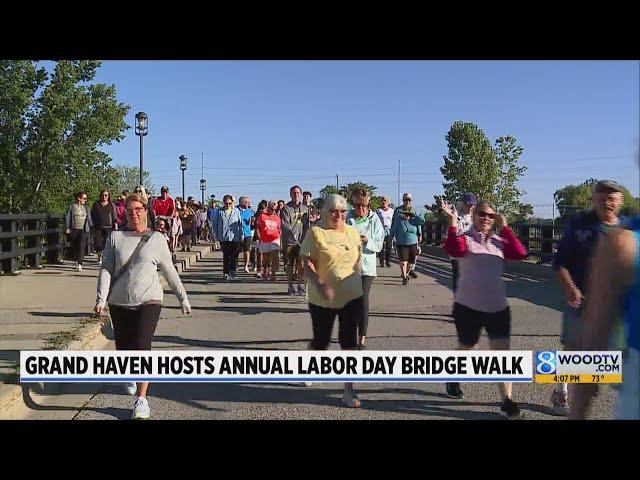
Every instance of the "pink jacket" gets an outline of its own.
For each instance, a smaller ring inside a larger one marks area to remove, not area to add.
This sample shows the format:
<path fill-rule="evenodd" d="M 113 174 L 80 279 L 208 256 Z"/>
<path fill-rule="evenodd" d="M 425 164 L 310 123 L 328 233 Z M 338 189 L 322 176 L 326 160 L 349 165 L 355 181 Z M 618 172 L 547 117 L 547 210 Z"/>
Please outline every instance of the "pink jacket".
<path fill-rule="evenodd" d="M 509 227 L 505 226 L 501 229 L 500 236 L 494 235 L 486 239 L 473 227 L 461 235 L 457 235 L 456 228 L 449 227 L 444 247 L 445 251 L 451 256 L 459 259 L 459 276 L 457 289 L 455 295 L 455 302 L 481 312 L 498 312 L 508 307 L 505 286 L 501 276 L 504 271 L 504 260 L 521 260 L 527 257 L 527 251 Z"/>

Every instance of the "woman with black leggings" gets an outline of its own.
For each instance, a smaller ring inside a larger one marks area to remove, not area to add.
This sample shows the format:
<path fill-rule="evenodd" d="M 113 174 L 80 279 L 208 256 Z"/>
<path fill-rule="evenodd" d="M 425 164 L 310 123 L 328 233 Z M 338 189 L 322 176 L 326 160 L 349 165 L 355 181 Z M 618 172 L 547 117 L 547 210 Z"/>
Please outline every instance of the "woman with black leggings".
<path fill-rule="evenodd" d="M 312 321 L 313 337 L 309 346 L 311 350 L 326 350 L 330 343 L 335 317 L 338 316 L 339 325 L 338 338 L 342 350 L 357 350 L 358 323 L 363 314 L 363 296 L 360 261 L 362 240 L 357 230 L 353 227 L 345 224 L 346 208 L 346 201 L 341 195 L 331 194 L 324 200 L 323 211 L 323 227 L 313 226 L 307 233 L 302 243 L 299 254 L 304 263 L 304 273 L 308 281 L 308 289 L 309 309 Z M 353 389 L 353 383 L 345 383 L 342 403 L 349 408 L 359 408 L 362 404 Z"/>
<path fill-rule="evenodd" d="M 128 197 L 125 204 L 126 220 L 126 230 L 116 231 L 110 236 L 103 254 L 102 268 L 100 272 L 95 312 L 100 316 L 104 312 L 105 304 L 109 303 L 110 314 L 114 329 L 116 350 L 150 350 L 163 302 L 163 289 L 158 279 L 157 266 L 161 269 L 169 285 L 180 301 L 184 314 L 189 314 L 191 309 L 186 292 L 174 267 L 165 237 L 147 228 L 147 205 L 141 195 L 133 194 Z M 147 399 L 148 382 L 138 382 L 137 387 L 132 419 L 147 419 L 151 415 Z"/>

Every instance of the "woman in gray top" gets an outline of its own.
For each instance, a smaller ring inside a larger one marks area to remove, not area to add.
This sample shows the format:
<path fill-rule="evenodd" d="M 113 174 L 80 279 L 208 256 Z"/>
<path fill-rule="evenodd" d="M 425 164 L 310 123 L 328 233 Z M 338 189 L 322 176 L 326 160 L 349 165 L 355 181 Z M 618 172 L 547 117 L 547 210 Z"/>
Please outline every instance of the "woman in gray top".
<path fill-rule="evenodd" d="M 66 234 L 70 236 L 71 249 L 73 257 L 76 261 L 76 271 L 81 272 L 85 253 L 88 235 L 93 225 L 91 216 L 87 204 L 87 195 L 83 190 L 76 194 L 76 202 L 70 205 L 65 216 Z"/>
<path fill-rule="evenodd" d="M 189 314 L 191 309 L 186 292 L 173 265 L 170 253 L 164 236 L 147 228 L 147 205 L 141 195 L 133 194 L 128 197 L 125 204 L 126 220 L 126 229 L 112 232 L 103 254 L 102 268 L 99 277 L 95 311 L 99 316 L 104 312 L 105 304 L 109 302 L 110 314 L 114 329 L 117 350 L 150 350 L 163 302 L 163 289 L 158 279 L 157 266 L 162 270 L 172 290 L 179 299 L 184 314 Z M 133 419 L 149 419 L 150 411 L 146 396 L 149 382 L 138 382 L 133 413 Z"/>

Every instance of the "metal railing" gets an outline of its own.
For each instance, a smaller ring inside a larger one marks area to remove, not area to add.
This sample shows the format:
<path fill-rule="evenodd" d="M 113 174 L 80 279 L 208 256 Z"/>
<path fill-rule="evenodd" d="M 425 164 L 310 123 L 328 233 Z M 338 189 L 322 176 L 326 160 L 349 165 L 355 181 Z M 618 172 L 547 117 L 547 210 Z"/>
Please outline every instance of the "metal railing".
<path fill-rule="evenodd" d="M 45 261 L 53 264 L 62 262 L 64 251 L 69 245 L 65 238 L 64 214 L 0 214 L 0 264 L 2 273 L 13 273 L 20 268 L 38 268 Z"/>
<path fill-rule="evenodd" d="M 554 224 L 538 224 L 516 223 L 510 224 L 511 228 L 528 251 L 529 258 L 537 259 L 541 264 L 552 261 L 556 243 L 560 239 L 564 225 L 557 222 Z M 427 245 L 438 246 L 444 242 L 446 237 L 447 226 L 441 222 L 426 222 L 423 228 L 423 243 Z"/>

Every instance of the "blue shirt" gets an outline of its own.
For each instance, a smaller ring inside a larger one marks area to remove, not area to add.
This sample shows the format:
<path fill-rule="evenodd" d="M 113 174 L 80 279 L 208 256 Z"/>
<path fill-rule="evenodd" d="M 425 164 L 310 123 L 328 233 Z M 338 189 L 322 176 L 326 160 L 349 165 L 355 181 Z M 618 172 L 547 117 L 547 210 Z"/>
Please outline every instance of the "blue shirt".
<path fill-rule="evenodd" d="M 421 236 L 421 226 L 423 223 L 422 219 L 416 215 L 412 216 L 410 220 L 406 220 L 403 216 L 399 215 L 398 216 L 391 226 L 390 236 L 396 240 L 396 245 L 413 245 L 418 244 L 418 237 Z"/>
<path fill-rule="evenodd" d="M 625 325 L 625 329 L 627 333 L 627 343 L 629 347 L 638 350 L 640 349 L 640 231 L 636 229 L 634 232 L 636 243 L 636 259 L 634 263 L 634 277 L 632 285 L 625 298 L 624 305 L 624 313 L 623 320 Z"/>
<path fill-rule="evenodd" d="M 253 238 L 253 231 L 251 228 L 251 220 L 254 215 L 253 209 L 249 208 L 243 209 L 237 206 L 241 213 L 242 222 L 243 234 L 245 238 Z"/>
<path fill-rule="evenodd" d="M 218 210 L 217 208 L 213 207 L 209 207 L 207 211 L 207 218 L 211 224 L 214 224 Z"/>
<path fill-rule="evenodd" d="M 584 293 L 590 259 L 600 233 L 605 233 L 608 229 L 617 227 L 605 226 L 594 211 L 579 214 L 569 219 L 562 236 L 557 245 L 557 249 L 553 261 L 553 268 L 557 270 L 562 267 L 567 269 L 577 288 Z M 620 226 L 624 226 L 628 220 L 624 218 L 619 218 Z"/>

